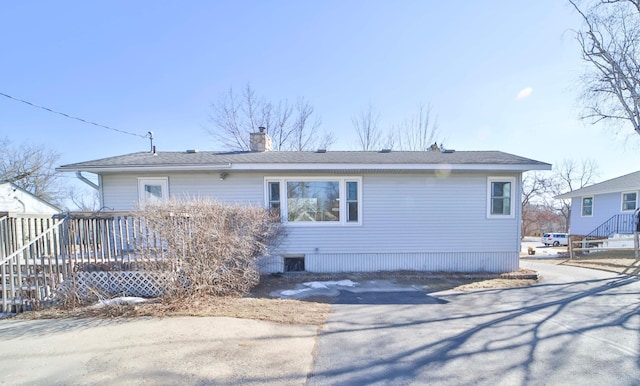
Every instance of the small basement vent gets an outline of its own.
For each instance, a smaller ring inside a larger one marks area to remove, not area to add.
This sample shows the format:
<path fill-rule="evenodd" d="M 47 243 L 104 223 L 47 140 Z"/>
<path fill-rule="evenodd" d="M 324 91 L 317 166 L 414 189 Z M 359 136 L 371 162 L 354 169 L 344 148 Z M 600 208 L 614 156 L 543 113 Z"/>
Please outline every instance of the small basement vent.
<path fill-rule="evenodd" d="M 305 260 L 304 256 L 298 256 L 296 257 L 284 257 L 284 272 L 305 272 Z"/>

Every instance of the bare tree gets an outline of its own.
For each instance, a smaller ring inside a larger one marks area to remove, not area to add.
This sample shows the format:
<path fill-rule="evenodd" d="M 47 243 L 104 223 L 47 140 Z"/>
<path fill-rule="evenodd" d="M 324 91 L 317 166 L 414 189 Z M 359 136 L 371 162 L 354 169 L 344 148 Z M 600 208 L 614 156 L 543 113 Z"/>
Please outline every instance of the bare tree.
<path fill-rule="evenodd" d="M 432 121 L 431 118 L 431 106 L 418 105 L 418 111 L 399 125 L 392 128 L 393 142 L 400 150 L 419 151 L 429 151 L 435 143 L 438 131 L 437 119 Z"/>
<path fill-rule="evenodd" d="M 373 105 L 369 104 L 368 107 L 357 116 L 353 116 L 351 120 L 354 128 L 359 138 L 360 150 L 367 151 L 380 148 L 382 143 L 382 131 L 379 126 L 380 117 L 378 112 Z"/>
<path fill-rule="evenodd" d="M 562 232 L 565 228 L 565 219 L 553 206 L 543 203 L 532 202 L 526 205 L 526 210 L 523 209 L 522 224 L 523 235 L 531 236 L 536 235 L 540 235 L 546 232 Z"/>
<path fill-rule="evenodd" d="M 602 0 L 581 2 L 574 0 L 568 0 L 582 17 L 585 25 L 583 30 L 577 32 L 577 39 L 581 47 L 583 60 L 592 65 L 592 70 L 583 76 L 584 89 L 582 99 L 587 103 L 583 117 L 595 123 L 605 120 L 622 124 L 630 124 L 636 132 L 640 135 L 640 0 Z"/>
<path fill-rule="evenodd" d="M 100 210 L 100 199 L 98 190 L 92 188 L 84 189 L 74 187 L 67 190 L 66 199 L 76 208 L 68 208 L 68 209 L 81 211 L 82 212 L 94 212 Z"/>
<path fill-rule="evenodd" d="M 269 134 L 273 141 L 274 150 L 311 150 L 319 147 L 328 148 L 334 141 L 332 133 L 319 130 L 320 118 L 316 115 L 312 106 L 304 98 L 300 97 L 294 106 L 285 100 L 274 103 L 256 95 L 255 91 L 248 84 L 241 95 L 237 95 L 232 88 L 218 99 L 212 106 L 213 111 L 210 117 L 213 127 L 206 131 L 226 149 L 245 151 L 250 149 L 249 138 L 251 132 L 256 132 L 259 127 L 266 127 Z"/>
<path fill-rule="evenodd" d="M 579 189 L 591 184 L 595 183 L 598 177 L 598 166 L 596 162 L 590 159 L 583 160 L 579 163 L 573 160 L 566 159 L 555 168 L 551 189 L 552 195 L 557 195 Z M 565 219 L 566 228 L 565 231 L 569 231 L 571 212 L 571 200 L 567 199 L 561 199 L 557 209 Z"/>
<path fill-rule="evenodd" d="M 42 146 L 30 145 L 24 144 L 17 146 L 13 145 L 7 138 L 0 140 L 0 182 L 11 182 L 15 184 L 38 197 L 51 202 L 58 203 L 62 198 L 63 192 L 58 182 L 58 176 L 54 169 L 59 159 L 59 154 Z"/>
<path fill-rule="evenodd" d="M 564 217 L 554 203 L 552 199 L 555 177 L 546 173 L 536 172 L 529 172 L 524 174 L 522 189 L 522 236 L 529 236 L 551 231 L 561 231 L 565 229 L 565 221 Z"/>
<path fill-rule="evenodd" d="M 291 139 L 288 143 L 284 143 L 280 146 L 285 150 L 306 151 L 304 150 L 326 149 L 330 147 L 335 140 L 332 133 L 326 133 L 319 130 L 321 122 L 318 116 L 314 115 L 314 108 L 304 98 L 299 97 L 294 110 L 295 116 L 293 123 L 290 127 Z"/>
<path fill-rule="evenodd" d="M 548 192 L 551 185 L 550 176 L 546 176 L 539 172 L 529 172 L 524 174 L 522 193 L 522 202 L 523 206 L 531 203 L 537 200 L 539 202 L 543 201 L 543 195 Z"/>

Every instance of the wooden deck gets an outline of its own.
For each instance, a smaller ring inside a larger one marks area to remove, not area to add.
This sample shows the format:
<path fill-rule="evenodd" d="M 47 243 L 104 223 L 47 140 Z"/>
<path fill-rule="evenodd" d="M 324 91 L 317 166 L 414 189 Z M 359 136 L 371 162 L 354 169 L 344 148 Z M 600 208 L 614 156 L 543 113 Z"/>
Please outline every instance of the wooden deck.
<path fill-rule="evenodd" d="M 19 312 L 40 306 L 44 302 L 53 300 L 60 285 L 66 280 L 82 265 L 91 264 L 96 265 L 118 263 L 129 263 L 154 260 L 163 257 L 164 248 L 160 240 L 147 230 L 143 219 L 129 212 L 89 213 L 76 212 L 50 217 L 8 213 L 0 218 L 0 270 L 1 312 Z"/>

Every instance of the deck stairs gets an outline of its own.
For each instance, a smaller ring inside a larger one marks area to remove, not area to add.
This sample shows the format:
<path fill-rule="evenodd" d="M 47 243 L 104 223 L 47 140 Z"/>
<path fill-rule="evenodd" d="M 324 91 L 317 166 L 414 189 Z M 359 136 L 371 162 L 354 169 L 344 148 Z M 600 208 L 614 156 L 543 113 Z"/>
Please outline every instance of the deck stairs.
<path fill-rule="evenodd" d="M 600 240 L 607 239 L 617 234 L 633 234 L 635 229 L 636 219 L 634 214 L 616 214 L 600 225 L 584 237 L 588 240 Z"/>

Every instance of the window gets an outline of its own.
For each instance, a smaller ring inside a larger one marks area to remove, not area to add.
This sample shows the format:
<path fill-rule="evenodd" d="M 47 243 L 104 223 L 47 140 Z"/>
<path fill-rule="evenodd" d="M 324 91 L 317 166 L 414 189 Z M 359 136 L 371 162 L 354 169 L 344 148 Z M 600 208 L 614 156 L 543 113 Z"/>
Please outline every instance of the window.
<path fill-rule="evenodd" d="M 339 202 L 340 198 L 338 181 L 287 181 L 287 199 L 288 213 L 287 218 L 289 222 L 312 222 L 319 221 L 323 222 L 332 221 L 340 221 L 340 213 Z"/>
<path fill-rule="evenodd" d="M 358 183 L 354 181 L 347 181 L 347 222 L 358 222 Z"/>
<path fill-rule="evenodd" d="M 360 210 L 361 194 L 359 186 L 361 182 L 360 178 L 348 178 L 292 177 L 290 178 L 266 178 L 266 204 L 268 208 L 277 211 L 282 221 L 292 224 L 360 224 Z"/>
<path fill-rule="evenodd" d="M 583 197 L 582 200 L 582 216 L 592 216 L 593 214 L 593 197 Z"/>
<path fill-rule="evenodd" d="M 168 198 L 168 177 L 157 177 L 155 178 L 138 178 L 138 193 L 140 202 L 155 202 L 165 200 Z"/>
<path fill-rule="evenodd" d="M 622 196 L 622 211 L 633 211 L 636 209 L 637 205 L 637 194 L 638 193 L 635 192 L 631 193 L 623 193 Z"/>
<path fill-rule="evenodd" d="M 514 218 L 514 206 L 513 202 L 514 198 L 514 194 L 513 190 L 515 185 L 515 178 L 500 178 L 490 177 L 488 180 L 488 217 L 493 218 Z"/>
<path fill-rule="evenodd" d="M 269 208 L 272 209 L 279 209 L 280 207 L 280 186 L 279 182 L 269 182 Z"/>

